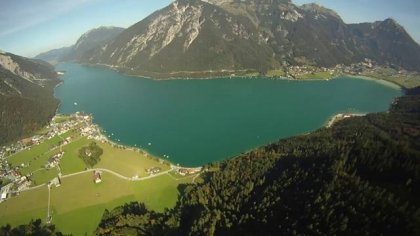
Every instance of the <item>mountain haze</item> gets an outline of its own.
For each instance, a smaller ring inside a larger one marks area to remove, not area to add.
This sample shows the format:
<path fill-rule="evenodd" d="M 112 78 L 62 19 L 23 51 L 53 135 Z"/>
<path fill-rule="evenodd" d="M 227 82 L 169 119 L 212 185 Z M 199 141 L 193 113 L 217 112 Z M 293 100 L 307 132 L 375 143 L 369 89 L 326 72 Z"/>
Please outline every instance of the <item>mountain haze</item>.
<path fill-rule="evenodd" d="M 64 47 L 59 49 L 55 49 L 39 54 L 35 58 L 44 60 L 53 64 L 64 61 L 79 61 L 85 53 L 90 53 L 90 51 L 97 47 L 101 47 L 109 41 L 116 37 L 120 33 L 125 29 L 118 27 L 104 26 L 90 30 L 82 35 L 75 44 L 69 47 Z"/>
<path fill-rule="evenodd" d="M 371 59 L 382 65 L 390 65 L 416 71 L 420 71 L 420 47 L 397 22 L 391 19 L 372 23 L 354 24 L 345 24 L 337 13 L 316 4 L 297 6 L 287 0 L 210 0 L 206 1 L 192 0 L 178 0 L 125 30 L 114 39 L 91 52 L 84 54 L 81 62 L 95 64 L 103 64 L 118 68 L 130 74 L 151 75 L 187 71 L 218 71 L 227 70 L 231 71 L 248 70 L 264 73 L 268 70 L 282 68 L 291 65 L 312 65 L 320 67 L 332 67 L 338 64 L 348 64 L 360 62 L 367 58 Z"/>

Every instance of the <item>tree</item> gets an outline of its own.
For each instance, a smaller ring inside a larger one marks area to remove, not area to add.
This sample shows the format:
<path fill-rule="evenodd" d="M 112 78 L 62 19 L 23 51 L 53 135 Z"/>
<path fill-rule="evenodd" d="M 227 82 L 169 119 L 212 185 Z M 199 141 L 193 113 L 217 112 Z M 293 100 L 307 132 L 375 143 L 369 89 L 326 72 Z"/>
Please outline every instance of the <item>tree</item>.
<path fill-rule="evenodd" d="M 97 164 L 100 160 L 100 156 L 103 154 L 103 150 L 94 142 L 93 142 L 88 145 L 90 146 L 82 147 L 79 151 L 79 157 L 85 162 L 86 166 L 91 168 L 92 167 Z"/>

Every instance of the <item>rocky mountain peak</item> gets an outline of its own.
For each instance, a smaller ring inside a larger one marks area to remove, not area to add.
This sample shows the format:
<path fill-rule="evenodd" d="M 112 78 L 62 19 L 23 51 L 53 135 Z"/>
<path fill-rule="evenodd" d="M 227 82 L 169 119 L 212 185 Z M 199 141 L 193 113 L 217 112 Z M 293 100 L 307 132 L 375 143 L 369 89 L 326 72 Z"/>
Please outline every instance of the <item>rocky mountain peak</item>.
<path fill-rule="evenodd" d="M 98 47 L 104 47 L 107 43 L 111 41 L 125 29 L 123 28 L 111 26 L 102 26 L 97 28 L 92 29 L 81 35 L 74 45 L 67 47 L 52 50 L 39 54 L 35 58 L 44 60 L 49 62 L 53 64 L 64 61 L 77 61 L 81 59 L 85 53 L 91 53 L 90 51 Z"/>
<path fill-rule="evenodd" d="M 95 28 L 90 30 L 85 33 L 79 38 L 74 46 L 73 46 L 76 50 L 80 48 L 90 48 L 98 43 L 107 41 L 110 38 L 114 37 L 118 34 L 124 30 L 124 28 L 109 26 L 100 26 L 102 27 Z"/>
<path fill-rule="evenodd" d="M 278 68 L 284 65 L 312 65 L 322 67 L 332 67 L 338 64 L 350 64 L 359 62 L 365 58 L 371 58 L 381 64 L 393 64 L 409 69 L 420 70 L 420 50 L 418 45 L 413 42 L 401 26 L 392 19 L 388 19 L 382 22 L 359 24 L 345 24 L 335 11 L 313 4 L 306 4 L 298 7 L 289 0 L 176 0 L 166 7 L 154 13 L 130 27 L 114 38 L 99 46 L 82 57 L 81 62 L 104 64 L 119 68 L 131 74 L 153 76 L 157 74 L 171 75 L 179 72 L 198 73 L 202 71 L 238 71 L 249 70 L 264 73 L 268 70 Z"/>
<path fill-rule="evenodd" d="M 18 60 L 15 59 L 18 57 L 12 54 L 4 53 L 0 53 L 0 67 L 1 67 L 15 75 L 20 77 L 34 84 L 42 80 L 41 76 L 35 73 L 30 73 L 32 72 L 28 70 L 24 70 L 26 69 L 22 67 Z"/>
<path fill-rule="evenodd" d="M 341 19 L 339 15 L 334 11 L 330 9 L 326 8 L 315 3 L 311 3 L 307 4 L 304 4 L 299 8 L 305 11 L 310 12 L 316 15 L 325 17 L 330 16 Z"/>
<path fill-rule="evenodd" d="M 391 18 L 388 18 L 383 21 L 379 22 L 379 25 L 383 27 L 390 28 L 388 29 L 398 31 L 402 31 L 406 32 L 404 28 L 398 22 Z"/>
<path fill-rule="evenodd" d="M 267 4 L 274 4 L 287 3 L 291 3 L 291 0 L 201 0 L 203 1 L 218 5 L 221 5 L 225 3 L 250 3 Z"/>

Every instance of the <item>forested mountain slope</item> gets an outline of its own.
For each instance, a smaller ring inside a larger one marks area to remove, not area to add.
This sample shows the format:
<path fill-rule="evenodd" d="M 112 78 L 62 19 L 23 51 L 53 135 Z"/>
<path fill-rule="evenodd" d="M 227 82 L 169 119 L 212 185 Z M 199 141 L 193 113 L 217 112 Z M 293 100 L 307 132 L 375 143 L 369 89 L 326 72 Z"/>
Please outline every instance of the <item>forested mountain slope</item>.
<path fill-rule="evenodd" d="M 57 74 L 54 70 L 54 67 L 43 61 L 30 59 L 7 53 L 0 53 L 0 145 L 10 142 L 29 134 L 39 129 L 48 123 L 54 115 L 58 105 L 58 100 L 53 97 L 53 89 L 59 82 Z"/>

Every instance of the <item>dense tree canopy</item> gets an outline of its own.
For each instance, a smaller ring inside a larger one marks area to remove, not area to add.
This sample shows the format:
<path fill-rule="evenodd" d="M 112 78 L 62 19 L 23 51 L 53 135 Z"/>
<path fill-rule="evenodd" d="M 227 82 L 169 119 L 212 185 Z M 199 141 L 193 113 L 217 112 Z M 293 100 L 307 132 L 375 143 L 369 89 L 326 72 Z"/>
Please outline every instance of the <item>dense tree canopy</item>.
<path fill-rule="evenodd" d="M 55 113 L 59 102 L 54 96 L 54 88 L 59 82 L 58 78 L 53 66 L 39 60 L 34 60 L 10 54 L 5 55 L 11 58 L 19 67 L 24 73 L 19 75 L 5 68 L 0 64 L 0 146 L 17 140 L 23 137 L 31 135 L 36 131 L 47 125 Z M 32 78 L 31 75 L 37 77 L 37 79 Z"/>
<path fill-rule="evenodd" d="M 13 229 L 10 225 L 2 226 L 0 229 L 0 235 L 3 236 L 19 236 L 28 235 L 49 236 L 59 236 L 64 235 L 61 233 L 56 231 L 55 226 L 42 224 L 41 220 L 38 219 L 34 221 L 32 220 L 26 225 L 20 225 L 14 228 Z"/>
<path fill-rule="evenodd" d="M 100 161 L 100 156 L 101 156 L 103 152 L 102 148 L 98 146 L 95 142 L 93 142 L 88 145 L 90 146 L 82 147 L 79 151 L 79 156 L 85 163 L 87 167 L 92 167 Z"/>

